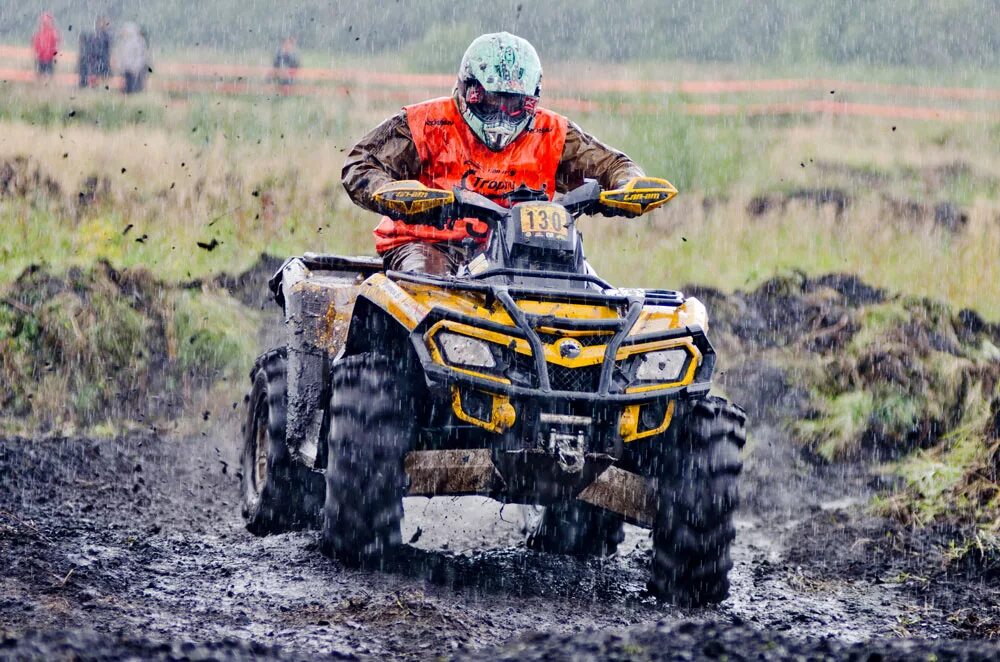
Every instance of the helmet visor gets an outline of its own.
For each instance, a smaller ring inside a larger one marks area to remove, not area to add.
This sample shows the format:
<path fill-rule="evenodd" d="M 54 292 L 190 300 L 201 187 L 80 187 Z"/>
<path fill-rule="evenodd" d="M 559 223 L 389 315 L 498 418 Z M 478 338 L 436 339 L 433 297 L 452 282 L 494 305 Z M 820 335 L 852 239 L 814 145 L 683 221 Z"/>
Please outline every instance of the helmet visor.
<path fill-rule="evenodd" d="M 537 97 L 512 93 L 497 93 L 484 91 L 482 87 L 477 84 L 468 86 L 466 93 L 466 102 L 470 111 L 482 121 L 488 122 L 505 119 L 515 122 L 519 122 L 534 111 L 537 101 Z"/>

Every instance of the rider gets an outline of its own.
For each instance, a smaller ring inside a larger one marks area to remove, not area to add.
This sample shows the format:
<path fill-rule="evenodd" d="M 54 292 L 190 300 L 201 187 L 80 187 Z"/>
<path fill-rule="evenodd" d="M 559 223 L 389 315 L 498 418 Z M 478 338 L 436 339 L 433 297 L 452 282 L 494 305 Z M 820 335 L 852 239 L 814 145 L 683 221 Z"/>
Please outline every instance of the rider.
<path fill-rule="evenodd" d="M 542 67 L 534 47 L 525 39 L 504 32 L 479 36 L 464 53 L 453 95 L 408 106 L 376 127 L 352 149 L 343 167 L 342 180 L 349 196 L 359 206 L 379 212 L 375 197 L 378 191 L 395 180 L 417 180 L 428 187 L 449 190 L 460 184 L 509 207 L 504 195 L 523 185 L 536 189 L 544 188 L 550 200 L 555 192 L 567 192 L 592 177 L 605 189 L 623 187 L 630 179 L 643 176 L 642 170 L 624 154 L 605 145 L 562 116 L 537 105 L 541 91 Z M 425 272 L 441 275 L 452 273 L 471 256 L 471 251 L 485 241 L 486 226 L 468 218 L 448 229 L 384 218 L 375 229 L 376 248 L 388 269 Z"/>

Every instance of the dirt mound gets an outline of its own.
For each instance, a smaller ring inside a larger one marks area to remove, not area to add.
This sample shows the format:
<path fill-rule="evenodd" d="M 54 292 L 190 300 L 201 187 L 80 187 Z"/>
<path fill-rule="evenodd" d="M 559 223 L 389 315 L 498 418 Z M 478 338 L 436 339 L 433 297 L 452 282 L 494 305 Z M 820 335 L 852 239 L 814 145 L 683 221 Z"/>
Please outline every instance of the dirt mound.
<path fill-rule="evenodd" d="M 39 195 L 54 198 L 60 197 L 62 193 L 59 183 L 42 170 L 40 165 L 30 157 L 24 156 L 15 156 L 9 159 L 0 160 L 0 199 L 7 198 L 27 198 Z"/>
<path fill-rule="evenodd" d="M 747 206 L 747 213 L 752 217 L 759 217 L 776 210 L 785 212 L 790 202 L 797 202 L 810 203 L 818 209 L 829 206 L 834 210 L 835 215 L 838 220 L 853 201 L 845 190 L 834 188 L 803 188 L 793 190 L 786 193 L 776 193 L 752 197 Z"/>
<path fill-rule="evenodd" d="M 251 363 L 256 325 L 239 323 L 254 316 L 241 313 L 241 306 L 222 292 L 189 291 L 158 281 L 142 269 L 117 270 L 104 261 L 89 269 L 72 268 L 63 275 L 38 267 L 29 268 L 0 294 L 0 408 L 9 416 L 35 423 L 43 430 L 92 425 L 109 421 L 147 422 L 173 413 L 192 393 Z"/>
<path fill-rule="evenodd" d="M 946 201 L 930 204 L 906 199 L 896 198 L 884 195 L 882 199 L 882 209 L 883 215 L 891 219 L 904 221 L 910 224 L 925 224 L 930 223 L 949 232 L 955 233 L 964 229 L 969 221 L 969 214 L 956 203 L 950 201 Z"/>
<path fill-rule="evenodd" d="M 957 425 L 973 403 L 967 401 L 974 390 L 988 403 L 1000 379 L 1000 325 L 989 323 L 970 310 L 955 311 L 940 301 L 892 295 L 849 274 L 831 274 L 815 278 L 799 273 L 770 279 L 753 291 L 731 295 L 693 286 L 686 291 L 703 299 L 711 312 L 713 336 L 727 348 L 724 359 L 733 364 L 731 373 L 766 353 L 769 373 L 767 389 L 775 395 L 794 386 L 808 390 L 812 397 L 810 418 L 815 421 L 832 414 L 839 397 L 855 397 L 858 417 L 850 417 L 854 427 L 844 429 L 844 420 L 832 421 L 828 430 L 818 426 L 808 437 L 817 442 L 824 433 L 841 433 L 829 457 L 857 448 L 856 442 L 866 439 L 877 449 L 903 451 L 930 444 Z M 745 391 L 740 399 L 755 400 L 757 395 Z"/>
<path fill-rule="evenodd" d="M 101 176 L 94 174 L 85 178 L 77 194 L 76 201 L 76 210 L 78 214 L 82 212 L 89 207 L 102 204 L 110 199 L 111 195 L 111 180 L 106 176 Z"/>
<path fill-rule="evenodd" d="M 723 389 L 757 418 L 783 425 L 807 447 L 815 461 L 892 462 L 903 489 L 883 502 L 883 511 L 906 526 L 942 525 L 951 531 L 952 550 L 946 560 L 971 565 L 984 574 L 1000 563 L 1000 492 L 997 432 L 1000 423 L 1000 325 L 985 321 L 972 310 L 955 310 L 941 301 L 895 295 L 868 285 L 852 275 L 834 274 L 813 278 L 797 273 L 768 280 L 753 291 L 729 295 L 695 286 L 686 291 L 702 298 L 711 312 L 713 341 L 720 347 Z"/>
<path fill-rule="evenodd" d="M 214 285 L 223 289 L 247 306 L 259 309 L 263 307 L 272 300 L 272 295 L 266 284 L 284 262 L 283 258 L 265 253 L 262 253 L 256 262 L 247 270 L 237 275 L 223 274 L 216 277 L 212 281 Z"/>

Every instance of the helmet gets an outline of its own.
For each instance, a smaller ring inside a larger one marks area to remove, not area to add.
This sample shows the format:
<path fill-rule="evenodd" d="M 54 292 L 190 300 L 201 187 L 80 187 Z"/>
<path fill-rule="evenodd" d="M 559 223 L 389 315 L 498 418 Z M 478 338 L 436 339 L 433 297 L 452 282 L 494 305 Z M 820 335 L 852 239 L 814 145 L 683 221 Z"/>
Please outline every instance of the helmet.
<path fill-rule="evenodd" d="M 531 124 L 541 89 L 542 67 L 534 47 L 527 40 L 505 32 L 482 35 L 473 41 L 462 58 L 456 88 L 456 98 L 460 112 L 473 133 L 491 150 L 500 151 L 516 139 Z"/>

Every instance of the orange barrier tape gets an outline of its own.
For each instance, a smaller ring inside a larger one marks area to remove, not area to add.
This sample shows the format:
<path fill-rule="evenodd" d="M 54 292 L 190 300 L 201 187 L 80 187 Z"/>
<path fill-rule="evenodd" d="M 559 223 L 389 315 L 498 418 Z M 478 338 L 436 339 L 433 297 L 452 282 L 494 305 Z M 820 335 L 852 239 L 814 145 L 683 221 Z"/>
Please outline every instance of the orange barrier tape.
<path fill-rule="evenodd" d="M 719 116 L 751 115 L 755 116 L 821 114 L 957 122 L 1000 122 L 1000 114 L 986 111 L 822 100 L 764 103 L 615 104 L 580 98 L 546 96 L 545 105 L 566 112 L 599 112 L 660 114 L 680 111 L 690 115 Z M 1000 89 L 923 87 L 822 79 L 774 79 L 751 81 L 660 81 L 588 80 L 572 85 L 575 92 L 649 91 L 703 94 L 824 90 L 921 96 L 937 99 L 972 101 L 1000 99 Z M 297 71 L 295 83 L 284 91 L 293 96 L 356 96 L 371 102 L 413 103 L 424 98 L 448 93 L 453 83 L 451 75 L 381 73 L 347 69 L 304 68 Z M 156 68 L 157 76 L 150 80 L 150 88 L 180 94 L 199 93 L 240 95 L 279 94 L 278 88 L 271 80 L 272 69 L 268 67 L 228 64 L 199 64 L 164 62 Z M 37 80 L 36 72 L 22 67 L 0 67 L 0 82 L 29 83 Z M 30 49 L 0 45 L 0 58 L 24 60 L 32 57 Z M 77 77 L 69 73 L 57 73 L 51 81 L 67 87 L 78 83 Z M 63 52 L 57 65 L 65 71 L 75 59 L 75 53 Z M 549 81 L 547 89 L 568 89 L 569 82 Z M 102 83 L 117 90 L 122 85 L 117 77 Z"/>
<path fill-rule="evenodd" d="M 955 122 L 1000 122 L 1000 114 L 983 111 L 830 101 L 814 101 L 756 104 L 716 103 L 694 104 L 608 104 L 582 99 L 554 97 L 546 99 L 545 105 L 557 111 L 581 113 L 609 112 L 619 114 L 668 114 L 674 112 L 703 116 L 770 116 L 819 114 Z M 151 80 L 150 88 L 177 94 L 280 95 L 277 85 L 260 80 L 188 80 L 167 78 Z M 362 98 L 369 102 L 393 103 L 402 106 L 443 92 L 431 89 L 411 89 L 399 90 L 380 88 L 359 90 L 346 85 L 330 86 L 295 84 L 287 92 L 294 96 L 336 96 Z M 27 70 L 0 68 L 0 79 L 7 82 L 30 83 L 37 81 L 36 73 Z M 56 74 L 52 81 L 70 87 L 78 82 L 74 74 Z M 121 87 L 120 78 L 114 77 L 101 84 L 117 90 Z"/>
<path fill-rule="evenodd" d="M 607 93 L 611 92 L 632 93 L 637 92 L 699 94 L 730 94 L 763 92 L 828 91 L 871 93 L 908 97 L 922 97 L 970 101 L 1000 100 L 1000 89 L 922 86 L 828 79 L 790 79 L 671 81 L 582 78 L 574 81 L 554 79 L 545 81 L 547 89 Z M 361 82 L 404 87 L 417 86 L 452 88 L 455 77 L 449 74 L 421 74 L 374 72 L 356 69 L 320 68 L 300 68 L 296 79 L 304 81 Z M 173 62 L 163 62 L 156 69 L 159 74 L 187 77 L 268 78 L 272 71 L 271 67 L 219 63 L 213 64 Z M 34 56 L 30 48 L 0 45 L 0 58 L 32 61 Z M 59 54 L 58 63 L 65 65 L 76 61 L 76 52 L 64 51 Z"/>

